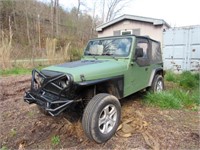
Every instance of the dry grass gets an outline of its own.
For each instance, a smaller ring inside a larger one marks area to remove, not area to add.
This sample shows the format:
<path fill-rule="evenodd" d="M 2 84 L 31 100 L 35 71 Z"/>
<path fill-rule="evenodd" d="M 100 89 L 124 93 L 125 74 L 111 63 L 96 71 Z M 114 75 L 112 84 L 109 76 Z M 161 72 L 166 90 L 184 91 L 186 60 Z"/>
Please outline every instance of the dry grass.
<path fill-rule="evenodd" d="M 60 63 L 65 61 L 69 61 L 70 59 L 70 50 L 69 52 L 71 42 L 67 43 L 66 43 L 64 47 L 58 47 L 58 41 L 57 39 L 53 39 L 47 38 L 46 41 L 46 48 L 48 63 L 51 64 L 56 63 Z"/>
<path fill-rule="evenodd" d="M 82 129 L 82 125 L 80 120 L 74 124 L 74 132 L 76 136 L 80 138 L 84 138 L 85 135 Z"/>
<path fill-rule="evenodd" d="M 12 35 L 11 31 L 9 36 L 7 36 L 3 31 L 1 35 L 0 46 L 0 68 L 2 68 L 2 70 L 3 70 L 11 68 L 11 62 L 10 58 L 12 49 Z"/>
<path fill-rule="evenodd" d="M 66 44 L 64 48 L 61 48 L 62 52 L 63 56 L 62 54 L 63 60 L 64 61 L 69 61 L 70 59 L 70 50 L 69 52 L 71 42 L 70 42 Z"/>
<path fill-rule="evenodd" d="M 56 39 L 52 39 L 48 38 L 46 40 L 46 45 L 45 45 L 47 54 L 47 58 L 50 65 L 51 64 L 53 63 L 55 59 L 56 49 L 57 40 Z"/>

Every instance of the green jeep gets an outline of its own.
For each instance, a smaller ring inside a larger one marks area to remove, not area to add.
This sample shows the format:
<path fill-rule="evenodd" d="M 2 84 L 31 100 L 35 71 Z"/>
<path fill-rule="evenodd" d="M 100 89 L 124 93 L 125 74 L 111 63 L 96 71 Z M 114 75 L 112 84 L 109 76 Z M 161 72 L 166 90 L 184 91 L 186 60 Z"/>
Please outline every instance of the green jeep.
<path fill-rule="evenodd" d="M 52 66 L 45 68 L 41 71 L 33 70 L 32 75 L 31 87 L 29 91 L 25 92 L 24 100 L 30 104 L 33 103 L 37 104 L 40 110 L 44 113 L 54 116 L 58 115 L 65 110 L 73 107 L 82 108 L 77 106 L 83 106 L 84 110 L 82 118 L 82 126 L 85 133 L 88 138 L 98 143 L 103 143 L 110 139 L 116 131 L 120 122 L 121 112 L 121 106 L 119 100 L 132 94 L 145 89 L 153 91 L 151 92 L 162 91 L 164 87 L 163 77 L 164 75 L 163 68 L 163 64 L 161 54 L 160 43 L 147 37 L 131 35 L 127 35 L 125 36 L 118 36 L 99 38 L 93 39 L 89 41 L 85 49 L 84 54 L 81 60 Z"/>

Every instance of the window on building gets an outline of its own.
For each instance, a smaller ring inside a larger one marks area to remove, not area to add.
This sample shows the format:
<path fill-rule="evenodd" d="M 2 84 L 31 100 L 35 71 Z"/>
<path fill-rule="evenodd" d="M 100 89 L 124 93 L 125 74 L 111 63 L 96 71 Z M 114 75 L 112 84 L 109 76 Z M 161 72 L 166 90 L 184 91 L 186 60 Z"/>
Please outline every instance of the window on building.
<path fill-rule="evenodd" d="M 121 30 L 121 35 L 128 35 L 132 34 L 132 30 Z"/>

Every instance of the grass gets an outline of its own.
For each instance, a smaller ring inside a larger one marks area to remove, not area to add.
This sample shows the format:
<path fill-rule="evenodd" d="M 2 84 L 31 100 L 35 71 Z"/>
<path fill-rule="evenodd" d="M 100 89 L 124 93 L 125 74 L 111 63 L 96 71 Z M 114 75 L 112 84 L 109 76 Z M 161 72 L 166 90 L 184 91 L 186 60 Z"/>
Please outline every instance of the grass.
<path fill-rule="evenodd" d="M 33 117 L 35 114 L 35 112 L 31 111 L 30 111 L 26 114 L 30 117 Z"/>
<path fill-rule="evenodd" d="M 199 100 L 197 98 L 197 93 L 193 95 L 190 94 L 189 91 L 187 93 L 185 90 L 181 89 L 174 89 L 166 91 L 165 91 L 158 93 L 149 93 L 146 95 L 145 102 L 148 105 L 153 106 L 157 106 L 164 109 L 179 109 L 183 108 L 192 109 L 196 108 L 199 104 Z"/>
<path fill-rule="evenodd" d="M 200 104 L 200 87 L 199 78 L 200 74 L 196 73 L 193 74 L 193 73 L 187 71 L 180 74 L 175 74 L 171 72 L 167 72 L 165 78 L 166 81 L 173 82 L 176 84 L 177 84 L 177 88 L 167 90 L 159 93 L 148 93 L 145 98 L 145 104 L 158 107 L 165 109 L 189 109 L 196 110 Z"/>
<path fill-rule="evenodd" d="M 10 30 L 9 35 L 6 35 L 4 32 L 0 33 L 1 35 L 2 33 L 2 36 L 0 40 L 0 68 L 4 68 L 3 69 L 7 68 L 11 68 L 11 63 L 10 63 L 12 48 L 13 48 L 12 45 L 12 39 L 13 33 L 12 35 L 11 27 Z"/>
<path fill-rule="evenodd" d="M 16 129 L 12 128 L 10 131 L 11 138 L 12 137 L 13 137 L 17 135 L 17 133 Z"/>
<path fill-rule="evenodd" d="M 54 135 L 51 139 L 51 141 L 52 145 L 56 146 L 56 145 L 60 144 L 60 137 L 56 135 Z"/>
<path fill-rule="evenodd" d="M 165 80 L 167 81 L 176 83 L 184 88 L 189 89 L 197 88 L 199 85 L 200 73 L 192 73 L 188 71 L 184 71 L 184 72 L 180 74 L 176 74 L 170 71 L 168 71 L 165 76 Z"/>
<path fill-rule="evenodd" d="M 17 75 L 31 74 L 32 68 L 23 68 L 15 67 L 15 68 L 3 70 L 0 70 L 0 76 Z M 42 70 L 40 69 L 44 68 L 44 66 L 40 66 L 35 69 Z"/>
<path fill-rule="evenodd" d="M 0 149 L 1 150 L 8 150 L 8 149 L 4 144 Z"/>
<path fill-rule="evenodd" d="M 188 72 L 182 72 L 184 73 L 180 74 L 179 79 L 179 85 L 185 88 L 195 88 L 199 86 L 199 74 L 191 74 L 193 73 L 186 71 Z"/>
<path fill-rule="evenodd" d="M 165 75 L 165 80 L 168 81 L 172 82 L 176 82 L 177 76 L 177 75 L 170 71 L 167 71 Z"/>

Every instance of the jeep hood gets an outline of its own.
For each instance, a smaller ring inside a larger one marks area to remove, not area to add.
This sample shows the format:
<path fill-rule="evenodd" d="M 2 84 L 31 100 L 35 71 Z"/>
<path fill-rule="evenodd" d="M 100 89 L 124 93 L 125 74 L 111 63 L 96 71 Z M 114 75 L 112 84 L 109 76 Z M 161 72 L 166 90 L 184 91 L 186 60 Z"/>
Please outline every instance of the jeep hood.
<path fill-rule="evenodd" d="M 100 79 L 116 76 L 121 75 L 127 70 L 127 62 L 119 60 L 118 61 L 114 60 L 82 60 L 78 61 L 70 62 L 53 66 L 48 67 L 43 69 L 41 72 L 46 75 L 48 76 L 52 76 L 59 73 L 71 74 L 73 77 L 75 82 L 81 82 L 81 76 L 84 76 L 84 79 L 87 81 L 91 80 Z"/>

